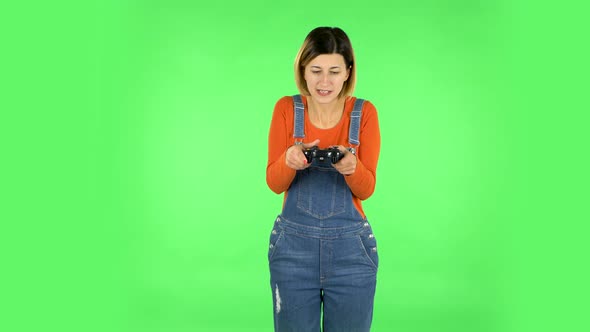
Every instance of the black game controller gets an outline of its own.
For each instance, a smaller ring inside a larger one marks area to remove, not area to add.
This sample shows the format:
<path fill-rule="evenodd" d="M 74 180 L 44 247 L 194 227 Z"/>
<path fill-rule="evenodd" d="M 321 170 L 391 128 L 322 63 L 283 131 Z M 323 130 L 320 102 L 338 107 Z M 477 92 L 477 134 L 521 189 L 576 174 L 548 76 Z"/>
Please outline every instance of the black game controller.
<path fill-rule="evenodd" d="M 332 164 L 334 164 L 341 160 L 344 156 L 344 153 L 339 150 L 339 149 L 335 147 L 331 147 L 326 149 L 319 149 L 316 145 L 308 149 L 304 149 L 303 152 L 306 158 L 308 163 L 311 163 L 314 158 L 320 162 L 331 161 Z"/>

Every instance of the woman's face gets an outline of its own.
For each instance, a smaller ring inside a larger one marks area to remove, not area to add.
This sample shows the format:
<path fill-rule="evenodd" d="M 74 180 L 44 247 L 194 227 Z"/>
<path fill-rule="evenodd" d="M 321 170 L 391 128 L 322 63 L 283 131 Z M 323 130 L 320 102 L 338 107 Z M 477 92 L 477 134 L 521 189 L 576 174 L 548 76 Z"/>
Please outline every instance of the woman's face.
<path fill-rule="evenodd" d="M 321 54 L 309 62 L 305 68 L 304 76 L 308 90 L 315 101 L 319 103 L 330 103 L 336 101 L 342 89 L 344 82 L 349 78 L 349 70 L 346 65 L 343 56 L 337 53 L 335 54 Z"/>

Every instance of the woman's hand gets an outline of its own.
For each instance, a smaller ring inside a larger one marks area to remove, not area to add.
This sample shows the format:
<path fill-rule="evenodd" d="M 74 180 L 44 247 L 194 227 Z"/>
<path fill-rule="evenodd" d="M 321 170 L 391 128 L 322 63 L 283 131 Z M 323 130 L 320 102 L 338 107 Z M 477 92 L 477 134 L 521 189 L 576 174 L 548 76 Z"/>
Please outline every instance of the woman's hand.
<path fill-rule="evenodd" d="M 334 164 L 333 163 L 333 167 L 340 173 L 344 175 L 350 175 L 354 173 L 356 169 L 357 161 L 357 157 L 343 146 L 342 145 L 334 146 L 337 147 L 344 156 L 341 160 Z"/>
<path fill-rule="evenodd" d="M 286 160 L 286 165 L 291 168 L 295 170 L 301 170 L 306 168 L 310 166 L 307 162 L 307 160 L 303 152 L 304 149 L 307 149 L 317 145 L 321 140 L 317 139 L 310 143 L 306 143 L 292 146 L 287 149 L 285 160 Z"/>

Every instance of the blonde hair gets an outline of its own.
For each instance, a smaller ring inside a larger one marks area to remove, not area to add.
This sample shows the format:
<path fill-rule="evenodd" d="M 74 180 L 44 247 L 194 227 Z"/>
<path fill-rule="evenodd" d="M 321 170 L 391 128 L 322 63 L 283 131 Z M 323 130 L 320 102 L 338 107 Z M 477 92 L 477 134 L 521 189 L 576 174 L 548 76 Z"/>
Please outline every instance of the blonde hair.
<path fill-rule="evenodd" d="M 339 54 L 343 56 L 347 69 L 350 71 L 348 79 L 345 81 L 339 96 L 351 96 L 354 90 L 356 83 L 356 70 L 354 52 L 350 40 L 344 31 L 336 27 L 318 27 L 311 31 L 307 36 L 296 57 L 294 65 L 295 79 L 298 90 L 303 95 L 310 96 L 304 76 L 305 68 L 313 59 L 322 54 Z"/>

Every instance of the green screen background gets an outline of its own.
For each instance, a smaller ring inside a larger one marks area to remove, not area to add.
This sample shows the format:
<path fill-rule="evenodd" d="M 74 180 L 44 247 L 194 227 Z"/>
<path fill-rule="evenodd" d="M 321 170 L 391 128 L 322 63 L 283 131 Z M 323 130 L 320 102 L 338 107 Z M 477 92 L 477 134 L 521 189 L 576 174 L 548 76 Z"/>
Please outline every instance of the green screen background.
<path fill-rule="evenodd" d="M 306 33 L 318 26 L 339 26 L 349 34 L 357 56 L 358 84 L 354 95 L 373 101 L 378 111 L 383 140 L 375 194 L 363 204 L 379 243 L 380 263 L 372 331 L 581 331 L 588 327 L 587 183 L 588 155 L 586 38 L 582 6 L 500 1 L 367 1 L 313 2 L 235 1 L 202 2 L 170 1 L 108 1 L 86 4 L 56 3 L 4 10 L 3 29 L 10 51 L 5 53 L 2 134 L 7 158 L 4 164 L 4 266 L 2 331 L 272 331 L 272 303 L 266 254 L 269 234 L 283 199 L 265 186 L 267 136 L 274 104 L 281 96 L 297 94 L 291 66 Z"/>

